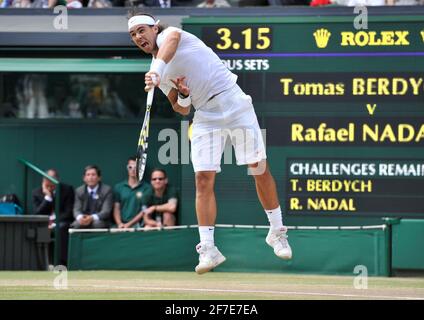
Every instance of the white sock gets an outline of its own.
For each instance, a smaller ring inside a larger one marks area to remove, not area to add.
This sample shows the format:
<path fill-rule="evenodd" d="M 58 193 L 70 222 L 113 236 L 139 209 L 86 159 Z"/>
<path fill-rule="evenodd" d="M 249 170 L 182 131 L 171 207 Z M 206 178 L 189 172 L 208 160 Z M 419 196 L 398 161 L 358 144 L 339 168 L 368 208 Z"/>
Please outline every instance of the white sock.
<path fill-rule="evenodd" d="M 200 240 L 201 243 L 210 244 L 214 245 L 214 226 L 199 226 L 199 230 Z"/>
<path fill-rule="evenodd" d="M 282 226 L 283 228 L 282 214 L 280 206 L 277 207 L 277 208 L 270 210 L 265 210 L 266 213 L 270 224 L 271 229 L 275 230 L 279 230 Z"/>

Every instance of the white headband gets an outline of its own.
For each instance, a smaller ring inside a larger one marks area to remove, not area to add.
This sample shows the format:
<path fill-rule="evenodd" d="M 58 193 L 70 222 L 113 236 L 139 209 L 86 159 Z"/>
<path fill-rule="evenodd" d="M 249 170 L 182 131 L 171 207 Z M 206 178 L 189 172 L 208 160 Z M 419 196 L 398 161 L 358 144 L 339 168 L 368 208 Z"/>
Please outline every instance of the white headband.
<path fill-rule="evenodd" d="M 128 30 L 129 30 L 136 25 L 147 25 L 151 26 L 156 25 L 160 22 L 158 21 L 160 20 L 156 21 L 150 16 L 146 15 L 138 15 L 130 18 L 128 22 Z"/>

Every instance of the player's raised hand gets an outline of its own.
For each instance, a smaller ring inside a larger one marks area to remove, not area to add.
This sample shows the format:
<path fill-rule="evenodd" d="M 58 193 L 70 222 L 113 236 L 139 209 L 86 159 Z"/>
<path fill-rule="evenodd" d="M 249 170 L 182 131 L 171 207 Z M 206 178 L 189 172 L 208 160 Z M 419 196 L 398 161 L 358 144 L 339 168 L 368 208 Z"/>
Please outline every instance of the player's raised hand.
<path fill-rule="evenodd" d="M 155 73 L 157 72 L 150 71 L 145 74 L 145 87 L 144 89 L 146 92 L 156 86 L 159 86 L 161 80 L 159 74 Z"/>
<path fill-rule="evenodd" d="M 175 80 L 171 79 L 172 83 L 173 82 L 177 89 L 182 95 L 187 96 L 190 94 L 190 90 L 187 86 L 185 81 L 185 77 L 177 77 Z"/>

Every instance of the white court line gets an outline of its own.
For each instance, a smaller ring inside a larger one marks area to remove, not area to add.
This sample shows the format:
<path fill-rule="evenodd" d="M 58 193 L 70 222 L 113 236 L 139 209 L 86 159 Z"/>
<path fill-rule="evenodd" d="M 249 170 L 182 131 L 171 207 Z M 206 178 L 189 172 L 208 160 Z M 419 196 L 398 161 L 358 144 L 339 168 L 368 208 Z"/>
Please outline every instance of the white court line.
<path fill-rule="evenodd" d="M 260 293 L 269 294 L 292 295 L 299 295 L 322 296 L 344 297 L 351 298 L 360 298 L 383 299 L 387 299 L 394 300 L 392 299 L 419 300 L 424 300 L 424 298 L 417 297 L 397 296 L 388 296 L 368 295 L 346 294 L 329 293 L 315 292 L 297 292 L 285 291 L 263 290 L 246 290 L 224 289 L 213 289 L 191 288 L 173 288 L 151 287 L 137 287 L 102 285 L 90 285 L 93 287 L 100 288 L 117 289 L 121 289 L 149 291 L 183 291 L 206 292 L 216 292 L 239 293 Z"/>

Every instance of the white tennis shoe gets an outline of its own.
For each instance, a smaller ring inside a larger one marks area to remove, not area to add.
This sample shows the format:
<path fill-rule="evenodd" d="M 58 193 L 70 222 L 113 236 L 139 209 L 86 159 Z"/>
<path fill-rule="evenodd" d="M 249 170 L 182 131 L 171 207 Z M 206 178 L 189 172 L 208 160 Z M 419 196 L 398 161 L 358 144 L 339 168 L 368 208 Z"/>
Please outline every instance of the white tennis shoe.
<path fill-rule="evenodd" d="M 211 270 L 219 265 L 225 261 L 226 259 L 214 244 L 208 244 L 200 243 L 196 246 L 196 250 L 199 254 L 199 264 L 195 268 L 196 273 L 201 274 L 205 273 Z"/>
<path fill-rule="evenodd" d="M 287 239 L 288 238 L 287 233 L 287 227 L 284 226 L 277 231 L 270 229 L 266 238 L 266 243 L 274 249 L 274 253 L 280 258 L 285 259 L 287 260 L 292 258 L 292 251 Z"/>

